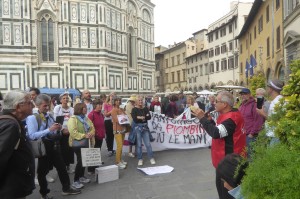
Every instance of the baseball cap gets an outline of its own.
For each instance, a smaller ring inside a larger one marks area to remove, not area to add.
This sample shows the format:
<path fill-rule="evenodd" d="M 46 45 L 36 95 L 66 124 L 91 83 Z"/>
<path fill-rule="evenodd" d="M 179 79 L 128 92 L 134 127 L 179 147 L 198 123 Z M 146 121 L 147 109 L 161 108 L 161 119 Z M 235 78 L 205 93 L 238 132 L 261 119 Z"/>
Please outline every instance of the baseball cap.
<path fill-rule="evenodd" d="M 266 85 L 269 87 L 270 87 L 276 91 L 279 92 L 283 89 L 284 83 L 281 81 L 277 79 L 273 79 L 275 80 L 270 80 L 268 84 Z"/>
<path fill-rule="evenodd" d="M 241 93 L 250 94 L 251 92 L 248 88 L 244 88 L 238 93 L 243 94 Z"/>

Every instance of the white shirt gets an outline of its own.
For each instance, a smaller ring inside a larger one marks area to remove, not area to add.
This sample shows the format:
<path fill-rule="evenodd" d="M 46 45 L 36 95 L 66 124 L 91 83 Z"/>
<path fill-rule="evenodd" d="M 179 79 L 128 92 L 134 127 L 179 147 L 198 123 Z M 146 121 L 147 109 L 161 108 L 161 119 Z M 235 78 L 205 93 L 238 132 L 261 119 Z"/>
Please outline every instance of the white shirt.
<path fill-rule="evenodd" d="M 54 113 L 54 118 L 56 121 L 56 117 L 59 116 L 64 116 L 64 122 L 62 126 L 63 128 L 67 128 L 67 122 L 69 119 L 74 113 L 74 109 L 71 107 L 66 108 L 68 109 L 63 108 L 61 105 L 57 105 L 57 107 L 56 105 L 53 111 Z"/>
<path fill-rule="evenodd" d="M 268 111 L 268 117 L 269 117 L 273 114 L 275 113 L 275 109 L 274 111 L 275 106 L 283 96 L 281 95 L 279 95 L 273 99 L 270 104 Z M 275 137 L 274 129 L 268 126 L 267 123 L 265 123 L 266 125 L 265 124 L 267 131 L 266 135 L 270 137 Z"/>

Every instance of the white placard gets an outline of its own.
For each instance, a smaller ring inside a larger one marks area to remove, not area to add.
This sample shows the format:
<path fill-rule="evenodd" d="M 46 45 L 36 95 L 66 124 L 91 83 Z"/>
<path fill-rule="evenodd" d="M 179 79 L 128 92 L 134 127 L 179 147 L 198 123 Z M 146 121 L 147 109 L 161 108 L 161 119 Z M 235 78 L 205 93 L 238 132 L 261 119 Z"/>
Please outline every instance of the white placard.
<path fill-rule="evenodd" d="M 82 164 L 83 167 L 94 166 L 98 166 L 102 165 L 101 155 L 100 148 L 81 148 Z"/>

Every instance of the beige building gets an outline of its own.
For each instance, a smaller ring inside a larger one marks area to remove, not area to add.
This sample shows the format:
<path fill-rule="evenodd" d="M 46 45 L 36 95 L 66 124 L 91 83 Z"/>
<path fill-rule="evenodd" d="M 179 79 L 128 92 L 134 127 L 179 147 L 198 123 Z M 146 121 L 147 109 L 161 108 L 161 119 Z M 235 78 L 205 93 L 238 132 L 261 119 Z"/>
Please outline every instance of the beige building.
<path fill-rule="evenodd" d="M 163 55 L 163 66 L 162 66 L 165 73 L 163 74 L 164 78 L 164 90 L 162 91 L 173 91 L 188 90 L 186 78 L 187 78 L 186 73 L 186 62 L 185 58 L 191 55 L 196 53 L 196 45 L 192 38 L 185 41 L 177 44 L 175 44 L 168 49 L 160 53 Z"/>
<path fill-rule="evenodd" d="M 208 89 L 211 87 L 208 84 L 210 76 L 209 77 L 208 58 L 208 50 L 204 50 L 202 51 L 197 53 L 190 56 L 186 58 L 187 72 L 187 82 L 188 90 L 191 91 L 200 91 L 204 89 Z"/>
<path fill-rule="evenodd" d="M 194 40 L 196 44 L 196 51 L 197 53 L 207 49 L 208 44 L 207 35 L 206 36 L 207 32 L 207 29 L 203 29 L 194 33 L 193 34 Z"/>
<path fill-rule="evenodd" d="M 250 72 L 247 79 L 245 71 L 246 65 L 246 61 L 250 62 L 250 56 L 252 55 L 256 59 L 257 65 L 254 69 L 254 75 L 261 71 L 266 75 L 267 80 L 274 78 L 284 79 L 284 66 L 283 45 L 282 47 L 283 39 L 283 0 L 255 0 L 252 8 L 240 34 L 239 34 L 237 38 L 240 44 L 239 48 L 241 73 L 240 76 L 242 85 L 247 85 L 250 77 Z"/>
<path fill-rule="evenodd" d="M 207 84 L 210 85 L 210 88 L 214 88 L 214 86 L 228 84 L 232 85 L 236 85 L 240 84 L 240 77 L 239 73 L 241 70 L 239 64 L 239 57 L 238 42 L 235 38 L 240 32 L 248 16 L 250 10 L 252 6 L 252 2 L 245 2 L 233 1 L 230 5 L 230 10 L 227 14 L 216 21 L 209 25 L 207 35 L 208 39 L 209 73 L 209 78 Z"/>
<path fill-rule="evenodd" d="M 164 59 L 164 55 L 162 52 L 169 49 L 163 46 L 157 46 L 159 47 L 155 47 L 155 91 L 158 92 L 164 92 L 165 90 L 165 76 Z"/>
<path fill-rule="evenodd" d="M 284 16 L 283 21 L 284 41 L 283 39 L 285 62 L 286 70 L 285 74 L 286 80 L 287 80 L 289 72 L 289 66 L 292 60 L 299 59 L 300 59 L 300 30 L 299 26 L 300 22 L 300 1 L 298 0 L 286 0 L 282 2 L 284 3 L 283 7 L 284 11 L 283 12 Z"/>

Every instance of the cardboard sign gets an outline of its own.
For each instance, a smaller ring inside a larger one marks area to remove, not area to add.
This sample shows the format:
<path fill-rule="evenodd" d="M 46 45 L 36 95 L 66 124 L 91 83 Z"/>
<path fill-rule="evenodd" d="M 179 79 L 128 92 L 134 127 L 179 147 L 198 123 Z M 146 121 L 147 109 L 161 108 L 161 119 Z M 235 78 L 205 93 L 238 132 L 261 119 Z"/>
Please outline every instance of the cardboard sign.
<path fill-rule="evenodd" d="M 83 167 L 94 166 L 98 166 L 102 165 L 101 155 L 100 148 L 81 148 L 82 164 Z"/>

